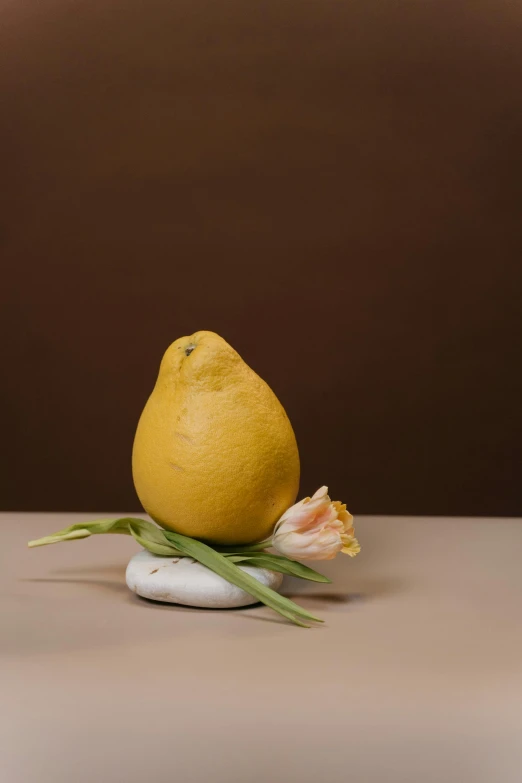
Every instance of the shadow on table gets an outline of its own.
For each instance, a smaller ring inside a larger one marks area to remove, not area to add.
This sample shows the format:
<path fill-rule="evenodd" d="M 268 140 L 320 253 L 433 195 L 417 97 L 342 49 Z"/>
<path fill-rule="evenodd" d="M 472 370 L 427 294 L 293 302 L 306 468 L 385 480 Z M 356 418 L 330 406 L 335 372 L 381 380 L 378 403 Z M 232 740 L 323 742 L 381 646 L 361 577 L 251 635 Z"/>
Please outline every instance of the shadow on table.
<path fill-rule="evenodd" d="M 113 592 L 122 593 L 127 590 L 125 583 L 122 584 L 108 580 L 73 578 L 31 578 L 19 580 L 19 581 L 32 583 L 65 584 L 88 585 L 93 587 L 102 589 Z"/>
<path fill-rule="evenodd" d="M 53 576 L 47 577 L 23 578 L 18 581 L 28 583 L 68 584 L 87 585 L 113 592 L 122 593 L 128 590 L 125 581 L 125 566 L 113 564 L 104 566 L 88 566 L 69 568 L 54 569 L 50 572 Z M 93 574 L 93 578 L 83 577 L 83 575 Z M 103 578 L 96 578 L 96 574 L 102 577 Z"/>
<path fill-rule="evenodd" d="M 267 608 L 261 613 L 262 604 L 258 603 L 245 607 L 222 608 L 218 609 L 193 607 L 172 603 L 167 603 L 141 597 L 129 590 L 125 582 L 125 565 L 116 564 L 102 566 L 97 565 L 55 569 L 51 572 L 54 576 L 37 578 L 27 578 L 19 581 L 34 583 L 84 585 L 95 589 L 118 594 L 138 608 L 166 612 L 209 612 L 213 614 L 221 612 L 243 612 L 247 619 L 286 625 L 288 621 Z M 308 610 L 340 609 L 388 597 L 404 591 L 407 587 L 397 580 L 383 579 L 354 580 L 346 591 L 335 589 L 315 589 L 307 582 L 287 577 L 282 595 L 298 603 Z"/>
<path fill-rule="evenodd" d="M 344 604 L 352 604 L 377 600 L 388 597 L 404 591 L 408 588 L 405 583 L 398 580 L 377 578 L 377 579 L 352 580 L 345 591 L 338 588 L 330 590 L 326 589 L 318 590 L 310 587 L 310 583 L 301 580 L 289 579 L 283 593 L 287 598 L 297 601 L 312 601 L 326 605 L 338 606 Z"/>

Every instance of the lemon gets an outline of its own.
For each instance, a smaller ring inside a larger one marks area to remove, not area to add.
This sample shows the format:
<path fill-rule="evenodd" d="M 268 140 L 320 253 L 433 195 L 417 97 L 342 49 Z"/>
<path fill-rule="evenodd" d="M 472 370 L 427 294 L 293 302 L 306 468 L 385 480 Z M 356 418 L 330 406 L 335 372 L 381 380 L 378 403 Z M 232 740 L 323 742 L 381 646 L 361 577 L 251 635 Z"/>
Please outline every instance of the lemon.
<path fill-rule="evenodd" d="M 213 332 L 201 331 L 187 337 L 178 338 L 167 350 L 162 360 L 156 384 L 140 418 L 134 442 L 132 465 L 136 491 L 145 510 L 162 527 L 215 544 L 247 544 L 262 540 L 270 535 L 275 523 L 286 509 L 295 502 L 299 484 L 299 455 L 293 430 L 284 409 L 270 388 L 225 340 Z"/>

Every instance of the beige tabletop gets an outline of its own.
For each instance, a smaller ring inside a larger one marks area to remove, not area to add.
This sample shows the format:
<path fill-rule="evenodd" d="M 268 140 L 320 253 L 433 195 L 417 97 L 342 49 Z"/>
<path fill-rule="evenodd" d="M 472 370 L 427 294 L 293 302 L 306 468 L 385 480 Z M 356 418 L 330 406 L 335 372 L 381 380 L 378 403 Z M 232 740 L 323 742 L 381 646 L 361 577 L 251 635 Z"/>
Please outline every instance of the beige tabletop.
<path fill-rule="evenodd" d="M 265 607 L 226 611 L 193 609 L 147 602 L 128 591 L 124 581 L 125 565 L 138 546 L 124 536 L 104 536 L 28 551 L 24 543 L 76 521 L 110 515 L 1 514 L 1 733 L 0 780 L 4 783 L 171 783 L 311 782 L 330 783 L 521 783 L 522 774 L 522 520 L 360 517 L 356 529 L 364 551 L 355 560 L 339 557 L 322 568 L 335 582 L 326 586 L 286 580 L 284 592 L 324 618 L 326 625 L 307 630 L 290 625 Z"/>

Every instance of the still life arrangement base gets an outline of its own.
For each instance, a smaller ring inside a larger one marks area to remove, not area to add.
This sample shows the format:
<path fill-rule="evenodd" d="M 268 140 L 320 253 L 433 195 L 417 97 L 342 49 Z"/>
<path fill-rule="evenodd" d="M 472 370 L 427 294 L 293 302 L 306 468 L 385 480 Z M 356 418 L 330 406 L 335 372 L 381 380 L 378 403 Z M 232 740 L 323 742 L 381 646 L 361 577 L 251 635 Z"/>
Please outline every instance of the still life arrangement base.
<path fill-rule="evenodd" d="M 139 596 L 152 600 L 194 607 L 220 609 L 242 607 L 258 603 L 258 599 L 191 558 L 170 558 L 157 556 L 147 551 L 142 551 L 131 558 L 126 571 L 126 582 L 128 587 Z M 264 568 L 239 565 L 240 570 L 254 578 L 267 588 L 277 591 L 282 585 L 283 574 Z"/>
<path fill-rule="evenodd" d="M 139 595 L 157 600 L 199 606 L 230 607 L 262 602 L 296 625 L 307 627 L 320 619 L 277 592 L 284 574 L 316 582 L 331 581 L 299 561 L 332 559 L 341 552 L 352 557 L 360 551 L 354 533 L 353 518 L 341 501 L 331 501 L 326 486 L 295 504 L 300 478 L 300 463 L 296 439 L 288 415 L 272 390 L 225 340 L 213 332 L 201 331 L 174 341 L 164 354 L 155 386 L 139 419 L 132 454 L 133 480 L 139 499 L 152 521 L 129 517 L 80 523 L 28 544 L 32 547 L 84 538 L 97 534 L 130 534 L 145 551 L 133 557 L 127 570 L 127 585 Z"/>

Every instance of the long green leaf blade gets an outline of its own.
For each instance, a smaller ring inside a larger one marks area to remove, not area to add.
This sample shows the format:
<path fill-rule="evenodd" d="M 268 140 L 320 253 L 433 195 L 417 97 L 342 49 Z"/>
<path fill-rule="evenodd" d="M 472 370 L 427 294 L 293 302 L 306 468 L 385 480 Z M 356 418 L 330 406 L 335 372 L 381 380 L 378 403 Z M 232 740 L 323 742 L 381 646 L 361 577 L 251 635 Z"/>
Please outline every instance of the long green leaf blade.
<path fill-rule="evenodd" d="M 270 569 L 285 574 L 315 582 L 322 583 L 331 583 L 331 580 L 325 576 L 303 564 L 285 557 L 268 553 L 259 552 L 250 554 L 249 553 L 227 556 L 230 559 L 235 563 L 240 562 L 258 567 Z"/>
<path fill-rule="evenodd" d="M 168 540 L 172 542 L 180 549 L 227 580 L 249 593 L 268 606 L 299 625 L 307 625 L 301 621 L 307 619 L 318 623 L 322 621 L 293 602 L 261 584 L 255 578 L 244 572 L 228 559 L 205 544 L 177 533 L 169 532 L 164 533 Z"/>
<path fill-rule="evenodd" d="M 99 534 L 117 533 L 130 535 L 128 524 L 129 518 L 107 519 L 96 520 L 91 522 L 82 522 L 74 524 L 58 532 L 45 537 L 28 542 L 30 548 L 71 540 L 88 537 L 92 535 Z"/>
<path fill-rule="evenodd" d="M 129 529 L 131 534 L 138 543 L 145 549 L 156 555 L 163 556 L 185 556 L 179 549 L 172 544 L 170 544 L 164 535 L 164 532 L 150 523 L 147 525 L 138 524 L 144 520 L 135 520 L 129 522 Z"/>

